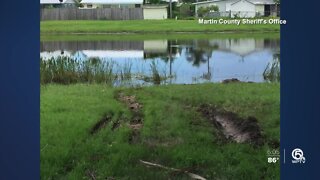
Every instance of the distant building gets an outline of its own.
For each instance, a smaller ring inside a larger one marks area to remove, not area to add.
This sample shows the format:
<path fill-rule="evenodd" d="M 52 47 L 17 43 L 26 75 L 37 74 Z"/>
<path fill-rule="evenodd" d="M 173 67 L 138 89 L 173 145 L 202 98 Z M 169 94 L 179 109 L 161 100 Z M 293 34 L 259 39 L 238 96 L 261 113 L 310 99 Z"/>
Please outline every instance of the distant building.
<path fill-rule="evenodd" d="M 143 7 L 143 11 L 144 19 L 167 19 L 168 15 L 168 10 L 167 5 L 144 5 Z"/>
<path fill-rule="evenodd" d="M 178 0 L 172 0 L 172 3 L 178 3 L 180 1 Z M 147 4 L 150 4 L 150 0 L 145 0 L 146 5 Z M 161 2 L 170 2 L 170 0 L 161 0 Z"/>
<path fill-rule="evenodd" d="M 142 6 L 143 2 L 143 0 L 82 0 L 81 2 L 83 10 L 84 9 L 88 9 L 103 8 L 138 8 Z"/>
<path fill-rule="evenodd" d="M 60 0 L 62 1 L 58 0 L 40 0 L 40 7 L 43 8 L 54 8 L 69 7 L 75 7 L 75 4 L 73 0 Z"/>
<path fill-rule="evenodd" d="M 161 0 L 160 3 L 161 4 L 151 4 L 150 0 L 145 0 L 145 5 L 144 3 L 143 9 L 144 19 L 167 19 L 168 17 L 169 8 L 170 0 Z M 179 0 L 171 0 L 172 3 L 176 3 L 178 6 Z"/>
<path fill-rule="evenodd" d="M 233 17 L 245 17 L 266 16 L 276 16 L 278 15 L 277 11 L 279 11 L 279 7 L 275 4 L 274 0 L 212 0 L 210 1 L 205 1 L 194 3 L 193 4 L 195 5 L 196 15 L 198 15 L 198 10 L 203 7 L 218 6 L 219 8 L 219 12 L 215 12 L 214 15 L 218 16 Z"/>

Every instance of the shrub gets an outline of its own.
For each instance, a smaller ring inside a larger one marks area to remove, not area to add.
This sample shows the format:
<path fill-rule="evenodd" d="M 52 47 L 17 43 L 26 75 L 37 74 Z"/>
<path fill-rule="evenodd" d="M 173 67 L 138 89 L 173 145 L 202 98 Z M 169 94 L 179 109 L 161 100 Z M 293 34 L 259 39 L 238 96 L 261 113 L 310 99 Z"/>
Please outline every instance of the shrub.
<path fill-rule="evenodd" d="M 219 11 L 219 7 L 214 5 L 207 7 L 200 7 L 198 10 L 198 15 L 199 17 L 203 17 L 205 16 L 210 12 L 217 12 Z"/>

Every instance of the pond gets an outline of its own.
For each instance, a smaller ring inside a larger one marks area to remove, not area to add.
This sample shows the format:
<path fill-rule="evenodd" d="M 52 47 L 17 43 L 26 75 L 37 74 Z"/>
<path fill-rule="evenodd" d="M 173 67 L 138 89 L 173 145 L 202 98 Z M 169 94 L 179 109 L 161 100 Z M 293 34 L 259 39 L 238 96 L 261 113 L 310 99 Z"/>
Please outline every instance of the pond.
<path fill-rule="evenodd" d="M 106 62 L 112 62 L 115 64 L 113 72 L 118 72 L 120 68 L 129 67 L 132 78 L 136 84 L 149 84 L 148 78 L 140 78 L 151 76 L 155 71 L 162 77 L 167 77 L 162 79 L 161 83 L 184 84 L 190 84 L 208 82 L 221 82 L 226 79 L 236 78 L 241 81 L 249 82 L 268 82 L 279 81 L 280 75 L 280 38 L 231 38 L 185 39 L 181 40 L 177 39 L 126 40 L 122 40 L 84 41 L 42 41 L 40 56 L 43 61 L 63 57 L 68 57 L 80 62 L 89 60 L 93 58 Z"/>

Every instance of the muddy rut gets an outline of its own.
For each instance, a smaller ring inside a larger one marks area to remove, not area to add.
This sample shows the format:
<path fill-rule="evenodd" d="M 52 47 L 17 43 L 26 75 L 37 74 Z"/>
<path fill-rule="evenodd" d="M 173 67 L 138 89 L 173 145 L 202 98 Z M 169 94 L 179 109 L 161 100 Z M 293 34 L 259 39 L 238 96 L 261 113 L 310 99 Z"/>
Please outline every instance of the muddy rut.
<path fill-rule="evenodd" d="M 125 104 L 130 110 L 132 115 L 130 119 L 128 119 L 122 115 L 121 114 L 118 118 L 114 118 L 113 113 L 106 114 L 97 122 L 96 122 L 90 130 L 90 134 L 93 135 L 100 131 L 100 130 L 104 128 L 110 123 L 112 123 L 111 127 L 112 132 L 124 124 L 124 122 L 130 122 L 126 124 L 132 131 L 129 137 L 129 143 L 130 143 L 134 144 L 139 142 L 140 140 L 140 130 L 143 126 L 143 115 L 141 111 L 142 107 L 143 107 L 141 103 L 137 102 L 136 97 L 132 95 L 126 95 L 122 92 L 120 92 L 116 95 L 116 99 L 121 102 Z"/>
<path fill-rule="evenodd" d="M 259 127 L 257 119 L 254 117 L 249 117 L 245 119 L 240 117 L 234 113 L 231 112 L 218 110 L 215 106 L 207 104 L 203 104 L 197 109 L 201 114 L 212 123 L 214 124 L 217 129 L 221 132 L 226 139 L 232 140 L 238 143 L 248 143 L 260 146 L 264 144 L 264 141 L 261 132 L 261 128 Z"/>
<path fill-rule="evenodd" d="M 111 114 L 107 114 L 109 115 L 105 115 L 91 128 L 90 133 L 92 135 L 96 133 L 101 129 L 105 127 L 111 120 L 113 115 Z"/>
<path fill-rule="evenodd" d="M 138 102 L 137 101 L 135 96 L 131 95 L 126 95 L 122 92 L 121 91 L 118 95 L 118 100 L 127 105 L 127 106 L 130 110 L 132 114 L 132 116 L 128 125 L 132 130 L 132 131 L 129 137 L 129 143 L 134 144 L 138 143 L 140 140 L 140 130 L 143 126 L 143 115 L 141 111 L 143 105 Z"/>

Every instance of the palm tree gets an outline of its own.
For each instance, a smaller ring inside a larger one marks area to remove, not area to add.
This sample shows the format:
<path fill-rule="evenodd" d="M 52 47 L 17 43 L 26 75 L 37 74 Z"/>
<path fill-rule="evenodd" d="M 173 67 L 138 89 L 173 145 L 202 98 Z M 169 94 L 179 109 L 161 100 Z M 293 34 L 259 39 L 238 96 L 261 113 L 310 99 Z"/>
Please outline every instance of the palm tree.
<path fill-rule="evenodd" d="M 170 0 L 170 19 L 172 19 L 172 0 Z"/>
<path fill-rule="evenodd" d="M 77 8 L 78 7 L 82 7 L 81 1 L 83 0 L 73 0 Z"/>
<path fill-rule="evenodd" d="M 275 2 L 276 16 L 278 16 L 278 5 L 280 4 L 280 0 L 272 0 Z"/>
<path fill-rule="evenodd" d="M 201 64 L 199 63 L 204 63 L 206 62 L 206 58 L 204 56 L 205 51 L 204 51 L 201 49 L 197 49 L 193 47 L 187 47 L 186 49 L 186 53 L 187 59 L 188 61 L 193 62 L 193 66 L 198 66 Z"/>
<path fill-rule="evenodd" d="M 178 43 L 176 42 L 173 41 L 173 40 L 169 40 L 171 41 L 168 41 L 168 46 L 167 50 L 169 54 L 168 55 L 168 56 L 160 58 L 166 63 L 169 63 L 169 74 L 171 78 L 172 76 L 172 64 L 175 59 L 173 56 L 173 54 L 178 52 L 180 50 L 177 48 L 172 46 Z"/>

